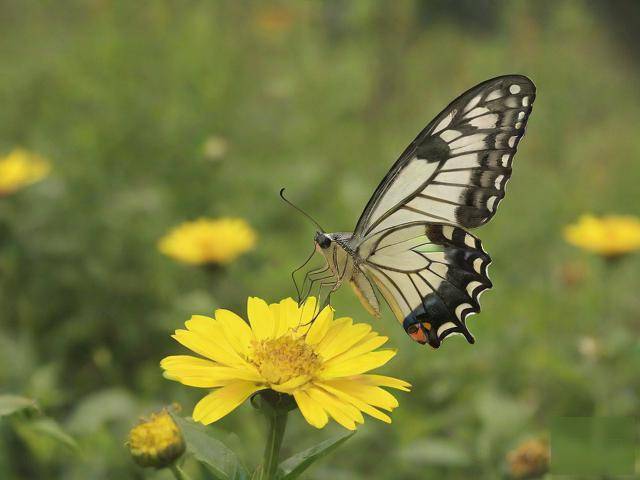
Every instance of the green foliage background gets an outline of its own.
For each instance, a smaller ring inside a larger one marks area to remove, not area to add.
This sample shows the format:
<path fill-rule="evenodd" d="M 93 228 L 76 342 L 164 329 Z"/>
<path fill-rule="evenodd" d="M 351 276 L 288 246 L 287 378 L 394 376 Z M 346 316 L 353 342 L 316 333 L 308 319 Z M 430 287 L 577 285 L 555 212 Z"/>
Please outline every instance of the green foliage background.
<path fill-rule="evenodd" d="M 451 98 L 488 77 L 515 72 L 529 75 L 537 84 L 538 96 L 525 141 L 521 144 L 508 196 L 495 220 L 478 231 L 494 260 L 491 273 L 495 288 L 483 297 L 483 312 L 469 321 L 478 343 L 453 338 L 435 353 L 408 340 L 388 311 L 380 321 L 370 319 L 347 288 L 333 297 L 337 311 L 374 324 L 400 353 L 385 371 L 414 383 L 414 392 L 402 395 L 391 427 L 371 420 L 344 446 L 309 472 L 308 478 L 496 479 L 504 475 L 504 456 L 522 440 L 547 433 L 552 416 L 640 415 L 638 255 L 610 265 L 564 244 L 561 228 L 584 212 L 640 214 L 637 45 L 623 36 L 629 24 L 610 20 L 608 2 L 565 1 L 513 2 L 359 2 L 52 1 L 0 1 L 0 147 L 4 153 L 18 144 L 50 157 L 55 169 L 47 180 L 0 202 L 0 392 L 31 397 L 80 444 L 77 451 L 42 434 L 28 422 L 0 422 L 0 478 L 167 478 L 165 474 L 137 469 L 124 446 L 127 431 L 140 415 L 177 400 L 187 413 L 202 393 L 162 379 L 158 363 L 163 356 L 183 351 L 168 335 L 192 313 L 209 313 L 219 305 L 243 313 L 247 295 L 256 295 L 274 301 L 294 293 L 288 274 L 312 248 L 313 227 L 277 199 L 280 186 L 332 231 L 350 230 L 376 184 L 409 141 Z M 160 256 L 155 247 L 157 239 L 176 223 L 202 216 L 244 216 L 261 236 L 258 248 L 215 276 Z M 247 404 L 214 427 L 251 465 L 259 461 L 264 423 Z M 295 413 L 284 444 L 289 454 L 340 431 L 337 426 L 316 432 Z M 223 158 L 212 159 L 203 148 L 211 136 L 223 137 L 230 146 Z"/>

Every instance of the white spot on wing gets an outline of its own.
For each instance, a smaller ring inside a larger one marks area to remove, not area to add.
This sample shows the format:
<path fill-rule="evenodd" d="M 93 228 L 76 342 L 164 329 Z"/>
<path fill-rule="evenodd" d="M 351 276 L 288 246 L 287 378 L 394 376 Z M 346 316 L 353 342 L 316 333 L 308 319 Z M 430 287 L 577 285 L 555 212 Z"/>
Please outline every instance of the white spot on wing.
<path fill-rule="evenodd" d="M 515 145 L 516 139 L 517 141 L 517 136 L 513 136 L 509 138 L 508 143 L 509 147 L 513 148 Z"/>
<path fill-rule="evenodd" d="M 473 297 L 473 293 L 476 288 L 482 285 L 482 283 L 478 281 L 472 281 L 467 285 L 466 290 L 468 294 L 468 295 Z"/>
<path fill-rule="evenodd" d="M 467 113 L 467 114 L 463 116 L 468 119 L 468 118 L 472 118 L 478 116 L 491 112 L 488 108 L 484 107 L 477 107 Z"/>
<path fill-rule="evenodd" d="M 415 191 L 423 185 L 426 179 L 430 177 L 438 166 L 437 162 L 427 162 L 420 160 L 414 159 L 407 164 L 401 171 L 399 175 L 393 180 L 386 193 L 380 200 L 380 202 L 373 212 L 370 221 L 372 223 L 382 215 L 396 205 L 407 196 L 407 192 Z M 399 211 L 389 217 L 390 221 L 385 223 L 386 226 L 392 226 L 395 215 L 402 217 L 402 221 L 408 222 L 413 220 L 417 220 L 415 213 L 403 211 L 401 215 Z M 377 231 L 381 230 L 382 224 L 374 230 Z M 401 223 L 400 218 L 394 219 Z"/>
<path fill-rule="evenodd" d="M 500 189 L 501 188 L 501 184 L 505 176 L 503 175 L 498 175 L 500 176 L 496 177 L 494 184 L 495 184 L 496 189 Z"/>
<path fill-rule="evenodd" d="M 466 309 L 472 307 L 469 303 L 464 303 L 459 305 L 456 307 L 455 312 L 456 317 L 460 320 L 462 320 L 461 313 Z"/>
<path fill-rule="evenodd" d="M 468 154 L 449 158 L 451 159 L 447 160 L 446 168 L 472 168 L 480 166 L 478 154 Z"/>
<path fill-rule="evenodd" d="M 510 155 L 508 154 L 503 154 L 502 159 L 501 158 L 503 167 L 508 167 L 510 158 Z"/>
<path fill-rule="evenodd" d="M 479 257 L 474 260 L 473 265 L 474 270 L 478 273 L 481 274 L 482 263 L 482 259 L 483 258 Z"/>
<path fill-rule="evenodd" d="M 451 122 L 457 110 L 453 110 L 441 121 L 438 124 L 434 129 L 434 133 L 438 133 L 439 132 L 448 126 Z"/>
<path fill-rule="evenodd" d="M 521 91 L 521 87 L 519 85 L 515 84 L 514 84 L 509 87 L 510 94 L 517 94 Z"/>
<path fill-rule="evenodd" d="M 465 237 L 465 244 L 470 247 L 472 248 L 476 248 L 476 243 L 475 239 L 472 235 L 468 234 L 466 234 Z"/>
<path fill-rule="evenodd" d="M 462 134 L 461 132 L 454 130 L 445 130 L 444 132 L 440 134 L 440 136 L 444 141 L 448 142 L 461 136 Z"/>
<path fill-rule="evenodd" d="M 459 153 L 470 150 L 478 150 L 486 148 L 484 142 L 487 135 L 479 133 L 478 134 L 468 135 L 460 138 L 450 143 L 449 148 L 450 146 L 451 150 L 459 149 Z"/>
<path fill-rule="evenodd" d="M 472 170 L 461 170 L 463 171 L 445 172 L 440 173 L 436 176 L 436 180 L 440 182 L 450 183 L 453 184 L 466 185 L 470 183 L 473 172 Z"/>
<path fill-rule="evenodd" d="M 526 107 L 527 106 L 529 105 L 529 98 L 530 97 L 526 96 L 522 98 L 522 105 Z"/>
<path fill-rule="evenodd" d="M 437 333 L 438 337 L 442 336 L 442 335 L 445 331 L 456 327 L 456 325 L 452 322 L 447 322 L 443 324 L 438 328 Z"/>
<path fill-rule="evenodd" d="M 442 277 L 446 277 L 446 276 L 448 269 L 447 265 L 440 263 L 432 263 L 428 268 L 436 274 Z"/>
<path fill-rule="evenodd" d="M 491 196 L 487 201 L 487 207 L 492 213 L 495 209 L 495 204 L 498 197 L 496 196 Z"/>
<path fill-rule="evenodd" d="M 481 98 L 481 95 L 478 95 L 472 99 L 467 105 L 465 108 L 465 111 L 468 111 L 474 108 L 479 102 Z"/>
<path fill-rule="evenodd" d="M 442 230 L 443 236 L 449 240 L 452 240 L 453 235 L 453 231 L 454 231 L 453 227 L 444 225 L 442 228 Z"/>
<path fill-rule="evenodd" d="M 494 90 L 487 95 L 486 100 L 487 101 L 491 101 L 502 97 L 502 91 L 500 90 Z"/>
<path fill-rule="evenodd" d="M 481 116 L 477 117 L 469 121 L 469 125 L 479 128 L 494 128 L 498 120 L 498 114 L 488 114 Z"/>
<path fill-rule="evenodd" d="M 524 119 L 525 115 L 525 112 L 524 111 L 520 111 L 517 118 L 520 120 Z"/>

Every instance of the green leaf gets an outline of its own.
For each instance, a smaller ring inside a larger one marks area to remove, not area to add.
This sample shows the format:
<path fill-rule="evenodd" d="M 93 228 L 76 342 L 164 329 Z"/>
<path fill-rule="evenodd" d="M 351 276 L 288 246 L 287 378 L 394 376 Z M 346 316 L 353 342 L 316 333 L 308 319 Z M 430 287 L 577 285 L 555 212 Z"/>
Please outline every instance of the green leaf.
<path fill-rule="evenodd" d="M 207 466 L 216 479 L 221 480 L 245 480 L 249 478 L 248 474 L 235 453 L 224 444 L 217 439 L 213 437 L 209 429 L 205 426 L 179 416 L 172 412 L 170 413 L 181 429 L 187 445 L 187 451 L 199 461 Z"/>
<path fill-rule="evenodd" d="M 295 455 L 282 462 L 279 467 L 280 471 L 279 479 L 286 480 L 290 480 L 298 478 L 304 471 L 316 461 L 328 454 L 354 435 L 356 431 L 350 431 L 320 443 L 317 445 Z"/>
<path fill-rule="evenodd" d="M 76 434 L 81 435 L 93 434 L 100 430 L 103 426 L 111 422 L 128 422 L 138 414 L 138 405 L 135 399 L 130 393 L 123 389 L 115 388 L 110 388 L 92 393 L 80 399 L 68 420 L 66 425 L 70 431 Z"/>
<path fill-rule="evenodd" d="M 38 408 L 36 401 L 29 398 L 16 395 L 7 394 L 5 395 L 0 395 L 0 417 L 10 415 L 19 411 Z"/>
<path fill-rule="evenodd" d="M 62 428 L 54 419 L 47 417 L 42 417 L 44 418 L 37 419 L 29 423 L 29 428 L 37 434 L 46 436 L 74 450 L 80 449 L 75 439 L 65 432 Z"/>

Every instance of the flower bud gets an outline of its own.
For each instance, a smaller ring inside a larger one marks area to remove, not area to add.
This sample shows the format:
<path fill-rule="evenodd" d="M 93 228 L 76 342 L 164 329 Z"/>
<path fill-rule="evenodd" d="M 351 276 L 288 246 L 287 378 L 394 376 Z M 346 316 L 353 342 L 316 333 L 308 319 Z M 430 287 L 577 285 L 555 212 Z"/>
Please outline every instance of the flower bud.
<path fill-rule="evenodd" d="M 522 443 L 515 449 L 510 452 L 507 456 L 508 470 L 511 478 L 516 479 L 525 479 L 536 478 L 547 472 L 549 468 L 550 456 L 550 450 L 547 441 L 540 439 L 532 439 Z"/>
<path fill-rule="evenodd" d="M 164 468 L 170 465 L 184 453 L 186 446 L 181 431 L 166 409 L 157 413 L 153 413 L 148 419 L 144 419 L 130 431 L 127 444 L 134 460 L 142 467 Z"/>

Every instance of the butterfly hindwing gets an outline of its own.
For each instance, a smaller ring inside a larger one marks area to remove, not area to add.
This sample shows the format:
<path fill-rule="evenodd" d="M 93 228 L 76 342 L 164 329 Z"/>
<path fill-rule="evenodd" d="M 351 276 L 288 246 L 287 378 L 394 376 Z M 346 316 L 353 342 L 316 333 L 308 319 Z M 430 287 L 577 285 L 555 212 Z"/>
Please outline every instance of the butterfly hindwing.
<path fill-rule="evenodd" d="M 505 186 L 511 175 L 512 160 L 525 129 L 535 97 L 535 86 L 526 76 L 508 75 L 483 82 L 457 98 L 430 123 L 407 148 L 378 187 L 359 220 L 354 233 L 353 242 L 359 242 L 368 236 L 394 226 L 416 221 L 423 221 L 449 224 L 465 228 L 476 228 L 491 219 L 505 193 Z"/>
<path fill-rule="evenodd" d="M 457 226 L 420 222 L 412 222 L 379 232 L 363 242 L 358 253 L 364 260 L 360 267 L 363 273 L 375 283 L 397 318 L 407 330 L 410 325 L 427 322 L 428 326 L 428 343 L 436 349 L 445 337 L 453 333 L 461 333 L 472 343 L 473 337 L 465 325 L 465 320 L 469 315 L 480 311 L 479 294 L 492 286 L 487 274 L 487 268 L 492 259 L 482 248 L 480 240 Z"/>

